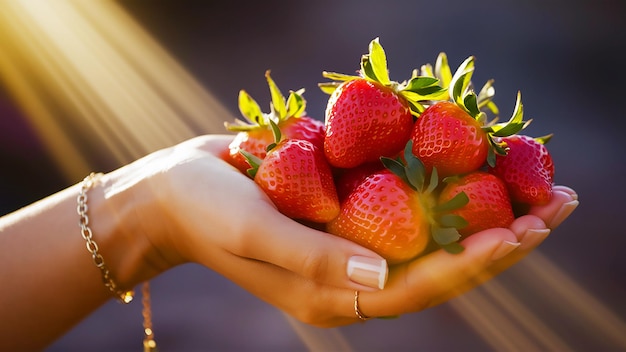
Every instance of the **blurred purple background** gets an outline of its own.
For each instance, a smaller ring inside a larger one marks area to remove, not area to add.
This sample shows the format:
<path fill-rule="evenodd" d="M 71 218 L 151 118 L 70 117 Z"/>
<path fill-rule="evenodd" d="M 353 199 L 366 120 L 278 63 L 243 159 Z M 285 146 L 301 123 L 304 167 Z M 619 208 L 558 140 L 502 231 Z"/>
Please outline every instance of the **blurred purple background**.
<path fill-rule="evenodd" d="M 416 65 L 434 61 L 440 51 L 446 52 L 453 67 L 470 55 L 477 57 L 474 81 L 479 84 L 495 77 L 497 91 L 496 102 L 505 116 L 512 111 L 516 92 L 521 89 L 526 117 L 535 119 L 527 132 L 532 135 L 556 133 L 549 146 L 556 163 L 556 182 L 574 187 L 579 193 L 581 206 L 539 249 L 618 316 L 626 319 L 626 287 L 625 230 L 620 220 L 626 209 L 626 158 L 622 132 L 626 125 L 623 105 L 626 55 L 626 4 L 617 0 L 584 1 L 540 0 L 506 3 L 493 0 L 467 1 L 296 1 L 233 2 L 219 1 L 142 1 L 122 0 L 118 1 L 210 91 L 238 117 L 237 94 L 242 87 L 261 102 L 270 99 L 263 73 L 268 69 L 282 90 L 307 88 L 308 113 L 323 119 L 326 97 L 315 85 L 323 80 L 321 70 L 354 73 L 369 41 L 378 36 L 388 55 L 391 79 L 405 78 Z M 174 269 L 153 281 L 154 326 L 161 351 L 297 351 L 306 349 L 280 312 L 205 268 L 189 265 Z M 5 93 L 0 90 L 0 211 L 6 213 L 78 181 L 63 179 Z M 340 329 L 356 350 L 433 351 L 486 350 L 490 348 L 447 304 L 430 310 L 391 321 L 376 321 Z M 141 346 L 141 304 L 125 307 L 111 301 L 48 350 L 137 351 Z M 565 337 L 581 350 L 616 350 L 595 336 L 577 332 Z M 102 159 L 98 169 L 106 171 L 118 166 Z M 555 326 L 574 317 L 563 315 L 551 319 Z M 515 287 L 506 274 L 498 280 Z"/>

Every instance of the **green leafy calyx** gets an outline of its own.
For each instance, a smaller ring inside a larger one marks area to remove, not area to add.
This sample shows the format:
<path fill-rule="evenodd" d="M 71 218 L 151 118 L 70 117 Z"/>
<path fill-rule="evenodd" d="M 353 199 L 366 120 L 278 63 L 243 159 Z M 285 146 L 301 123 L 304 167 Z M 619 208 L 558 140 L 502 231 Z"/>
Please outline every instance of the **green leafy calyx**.
<path fill-rule="evenodd" d="M 460 253 L 464 248 L 457 242 L 461 237 L 458 229 L 467 226 L 467 221 L 460 216 L 449 213 L 452 211 L 460 208 L 466 205 L 470 201 L 465 192 L 461 192 L 445 203 L 432 206 L 427 206 L 431 214 L 429 218 L 433 240 L 442 248 L 451 253 Z M 412 153 L 413 141 L 409 140 L 404 150 L 403 158 L 394 159 L 386 157 L 381 157 L 381 161 L 385 167 L 401 179 L 413 189 L 426 199 L 431 198 L 438 185 L 438 174 L 435 167 L 428 178 L 426 175 L 426 169 L 422 161 Z"/>
<path fill-rule="evenodd" d="M 246 160 L 249 164 L 250 168 L 246 170 L 247 174 L 253 179 L 254 179 L 263 160 L 255 155 L 248 152 L 246 150 L 240 149 L 239 152 Z M 265 148 L 268 153 L 275 148 L 282 139 L 282 134 L 278 125 L 272 120 L 270 120 L 269 123 L 274 137 L 274 141 Z"/>
<path fill-rule="evenodd" d="M 412 115 L 418 116 L 425 108 L 430 101 L 439 99 L 445 93 L 445 89 L 440 84 L 439 79 L 432 77 L 423 77 L 418 75 L 414 75 L 407 81 L 401 83 L 391 80 L 389 74 L 386 54 L 377 37 L 369 43 L 369 53 L 361 57 L 359 75 L 349 75 L 332 72 L 323 72 L 322 75 L 326 78 L 333 80 L 333 82 L 320 83 L 319 86 L 321 90 L 328 94 L 332 94 L 336 88 L 345 82 L 357 79 L 366 79 L 381 84 L 394 90 L 396 94 L 404 98 L 408 103 L 411 109 Z"/>
<path fill-rule="evenodd" d="M 422 75 L 437 78 L 447 90 L 447 95 L 445 99 L 454 102 L 471 116 L 478 121 L 488 138 L 491 147 L 488 154 L 487 161 L 490 166 L 495 166 L 496 154 L 505 155 L 507 151 L 505 145 L 499 141 L 498 137 L 506 137 L 517 133 L 528 126 L 531 121 L 523 121 L 523 106 L 521 100 L 521 93 L 518 92 L 515 107 L 511 117 L 507 122 L 498 123 L 499 109 L 493 101 L 495 95 L 494 80 L 487 81 L 477 94 L 474 89 L 472 79 L 475 68 L 475 58 L 471 56 L 464 60 L 452 75 L 446 54 L 440 52 L 434 70 L 430 64 L 422 65 L 421 70 Z M 495 116 L 492 120 L 488 120 L 488 113 Z"/>
<path fill-rule="evenodd" d="M 265 74 L 270 92 L 271 100 L 269 113 L 264 113 L 257 102 L 244 90 L 240 90 L 238 98 L 238 107 L 245 120 L 236 119 L 234 123 L 225 123 L 225 127 L 231 131 L 248 131 L 261 128 L 271 128 L 270 120 L 278 124 L 283 121 L 293 118 L 297 118 L 305 115 L 306 102 L 303 97 L 304 89 L 296 91 L 290 91 L 289 95 L 286 99 L 270 75 L 269 69 Z"/>

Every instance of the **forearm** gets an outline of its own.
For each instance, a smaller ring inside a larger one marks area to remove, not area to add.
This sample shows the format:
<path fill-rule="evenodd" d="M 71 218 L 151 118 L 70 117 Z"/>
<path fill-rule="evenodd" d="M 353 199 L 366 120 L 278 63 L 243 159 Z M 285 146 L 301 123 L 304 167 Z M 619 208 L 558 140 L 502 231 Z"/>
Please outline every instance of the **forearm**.
<path fill-rule="evenodd" d="M 43 348 L 113 296 L 103 284 L 100 270 L 96 267 L 81 235 L 77 210 L 77 199 L 81 185 L 76 185 L 0 219 L 0 299 L 0 350 L 31 349 Z M 142 243 L 142 236 L 136 236 L 132 233 L 133 199 L 127 192 L 118 192 L 106 199 L 106 180 L 96 184 L 88 192 L 88 217 L 94 240 L 117 285 L 121 288 L 132 288 L 149 274 L 142 266 L 149 244 Z"/>

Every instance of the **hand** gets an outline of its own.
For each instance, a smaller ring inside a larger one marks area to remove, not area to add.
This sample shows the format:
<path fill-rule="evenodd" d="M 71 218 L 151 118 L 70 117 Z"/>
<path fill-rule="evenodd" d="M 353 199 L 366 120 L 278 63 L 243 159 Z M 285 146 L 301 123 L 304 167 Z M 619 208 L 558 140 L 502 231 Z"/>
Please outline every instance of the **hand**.
<path fill-rule="evenodd" d="M 205 136 L 191 140 L 164 152 L 146 164 L 151 192 L 157 195 L 159 212 L 152 206 L 149 211 L 141 212 L 142 222 L 149 224 L 144 231 L 169 266 L 188 261 L 198 262 L 218 272 L 262 299 L 300 320 L 313 325 L 328 327 L 350 324 L 359 321 L 354 312 L 354 290 L 362 291 L 359 300 L 361 311 L 369 316 L 391 316 L 419 311 L 444 302 L 478 285 L 510 267 L 539 245 L 578 205 L 576 193 L 565 186 L 555 186 L 550 204 L 531 208 L 528 214 L 515 220 L 509 229 L 489 229 L 471 236 L 461 242 L 466 250 L 460 254 L 451 254 L 439 250 L 409 262 L 390 268 L 388 283 L 382 291 L 370 282 L 365 285 L 348 277 L 346 268 L 351 257 L 381 260 L 378 255 L 351 242 L 307 227 L 280 214 L 252 181 L 218 158 L 231 140 L 229 136 Z"/>
<path fill-rule="evenodd" d="M 170 148 L 154 153 L 107 176 L 122 186 L 110 187 L 110 193 L 131 189 L 137 206 L 136 212 L 141 232 L 155 248 L 146 260 L 153 270 L 148 270 L 151 274 L 140 278 L 144 280 L 180 263 L 197 262 L 223 274 L 236 273 L 234 277 L 245 286 L 265 286 L 272 292 L 272 281 L 258 282 L 264 274 L 255 270 L 256 265 L 286 274 L 278 280 L 287 285 L 294 277 L 321 284 L 364 291 L 380 289 L 386 278 L 386 263 L 379 255 L 352 242 L 305 226 L 279 213 L 271 201 L 253 181 L 220 158 L 233 136 L 210 135 L 195 138 Z M 346 268 L 351 258 L 376 262 L 385 269 L 379 281 L 347 276 Z"/>

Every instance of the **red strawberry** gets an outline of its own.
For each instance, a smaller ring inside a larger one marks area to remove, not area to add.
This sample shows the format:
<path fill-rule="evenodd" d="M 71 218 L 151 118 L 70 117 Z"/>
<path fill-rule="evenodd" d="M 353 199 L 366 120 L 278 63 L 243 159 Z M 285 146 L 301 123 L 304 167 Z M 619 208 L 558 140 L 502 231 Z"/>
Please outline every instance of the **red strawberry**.
<path fill-rule="evenodd" d="M 404 145 L 408 139 L 413 125 L 413 120 L 408 103 L 389 88 L 379 83 L 364 79 L 356 79 L 347 82 L 338 87 L 330 97 L 326 113 L 326 136 L 324 144 L 324 150 L 329 161 L 334 166 L 347 168 L 356 166 L 365 162 L 373 162 L 383 155 L 389 156 L 399 151 Z"/>
<path fill-rule="evenodd" d="M 349 168 L 354 167 L 366 162 L 376 161 L 382 156 L 391 156 L 402 150 L 411 133 L 414 118 L 423 108 L 417 101 L 429 100 L 445 91 L 438 84 L 438 79 L 427 77 L 415 77 L 406 83 L 393 82 L 388 78 L 386 54 L 376 38 L 370 43 L 369 54 L 364 56 L 361 62 L 360 76 L 353 76 L 324 72 L 324 76 L 338 82 L 320 85 L 323 91 L 331 94 L 326 109 L 326 133 L 324 143 L 324 150 L 327 158 L 334 167 Z"/>
<path fill-rule="evenodd" d="M 554 174 L 554 164 L 552 158 L 545 145 L 552 135 L 537 138 L 533 138 L 525 135 L 516 135 L 501 139 L 507 146 L 507 156 L 497 156 L 495 167 L 490 167 L 489 172 L 501 178 L 507 186 L 512 202 L 532 205 L 540 205 L 545 204 L 551 199 Z"/>
<path fill-rule="evenodd" d="M 500 179 L 486 172 L 480 171 L 476 171 L 463 176 L 451 177 L 445 179 L 446 184 L 440 193 L 438 202 L 443 203 L 447 202 L 461 192 L 465 192 L 469 200 L 467 204 L 455 210 L 452 210 L 451 213 L 459 216 L 467 222 L 466 226 L 459 228 L 459 233 L 464 236 L 468 236 L 472 234 L 489 228 L 506 227 L 510 226 L 514 219 L 513 211 L 508 193 L 505 185 Z"/>
<path fill-rule="evenodd" d="M 413 142 L 413 153 L 430 169 L 435 166 L 442 177 L 466 173 L 476 170 L 484 165 L 486 161 L 492 166 L 495 161 L 495 154 L 505 154 L 503 147 L 494 141 L 492 137 L 501 137 L 513 134 L 524 128 L 528 124 L 522 120 L 522 108 L 521 99 L 519 93 L 514 114 L 508 122 L 499 124 L 486 122 L 486 113 L 480 110 L 483 106 L 489 108 L 492 112 L 497 113 L 497 107 L 490 101 L 495 93 L 490 80 L 485 86 L 478 96 L 472 91 L 470 79 L 474 69 L 473 57 L 469 57 L 459 68 L 453 77 L 449 78 L 449 68 L 445 60 L 438 60 L 444 66 L 437 68 L 437 72 L 447 71 L 448 74 L 441 74 L 443 84 L 449 84 L 449 90 L 448 94 L 451 100 L 437 102 L 425 109 L 418 118 L 411 135 Z"/>
<path fill-rule="evenodd" d="M 275 123 L 271 122 L 275 130 L 277 143 L 269 146 L 265 158 L 261 160 L 246 152 L 242 151 L 253 168 L 248 170 L 249 174 L 276 206 L 281 213 L 293 219 L 303 220 L 321 223 L 325 223 L 336 217 L 339 212 L 339 204 L 330 166 L 326 160 L 322 151 L 309 141 L 297 139 L 281 139 L 280 133 Z"/>
<path fill-rule="evenodd" d="M 380 161 L 362 164 L 354 168 L 336 170 L 335 183 L 340 202 L 347 198 L 350 193 L 368 176 L 376 172 L 384 169 L 384 166 Z"/>
<path fill-rule="evenodd" d="M 351 240 L 365 247 L 372 249 L 382 256 L 391 264 L 406 261 L 420 254 L 426 247 L 430 238 L 430 224 L 419 194 L 400 178 L 387 169 L 367 177 L 343 203 L 340 215 L 328 224 L 327 231 L 331 233 Z"/>
<path fill-rule="evenodd" d="M 433 207 L 434 199 L 432 192 L 437 185 L 437 175 L 431 175 L 430 182 L 426 183 L 423 164 L 411 154 L 410 142 L 405 151 L 406 165 L 397 160 L 383 159 L 385 164 L 389 169 L 376 172 L 365 178 L 342 204 L 340 214 L 327 225 L 327 232 L 344 237 L 376 252 L 385 258 L 391 264 L 403 262 L 415 257 L 425 250 L 432 235 L 441 246 L 452 252 L 457 252 L 462 249 L 456 242 L 460 236 L 453 227 L 458 225 L 458 217 L 452 215 L 442 218 L 450 220 L 445 225 L 435 221 L 442 217 Z M 457 197 L 456 207 L 467 201 Z M 445 205 L 453 210 L 455 206 L 450 202 Z"/>
<path fill-rule="evenodd" d="M 486 161 L 489 148 L 489 142 L 486 133 L 482 131 L 481 126 L 478 121 L 471 116 L 464 110 L 453 102 L 442 101 L 428 107 L 418 119 L 413 130 L 411 138 L 414 144 L 413 151 L 416 156 L 421 159 L 428 168 L 436 167 L 441 176 L 446 176 L 466 173 L 480 168 Z"/>
<path fill-rule="evenodd" d="M 275 122 L 287 138 L 308 140 L 319 148 L 323 148 L 324 132 L 324 123 L 305 114 L 306 103 L 301 94 L 304 91 L 292 92 L 286 100 L 270 76 L 269 70 L 266 75 L 272 98 L 270 114 L 263 113 L 255 100 L 242 90 L 239 94 L 239 109 L 247 121 L 238 120 L 233 124 L 225 124 L 229 130 L 239 132 L 229 147 L 229 154 L 225 159 L 244 173 L 250 167 L 245 158 L 239 151 L 243 150 L 262 159 L 266 156 L 266 147 L 273 142 L 274 138 L 269 121 Z"/>

